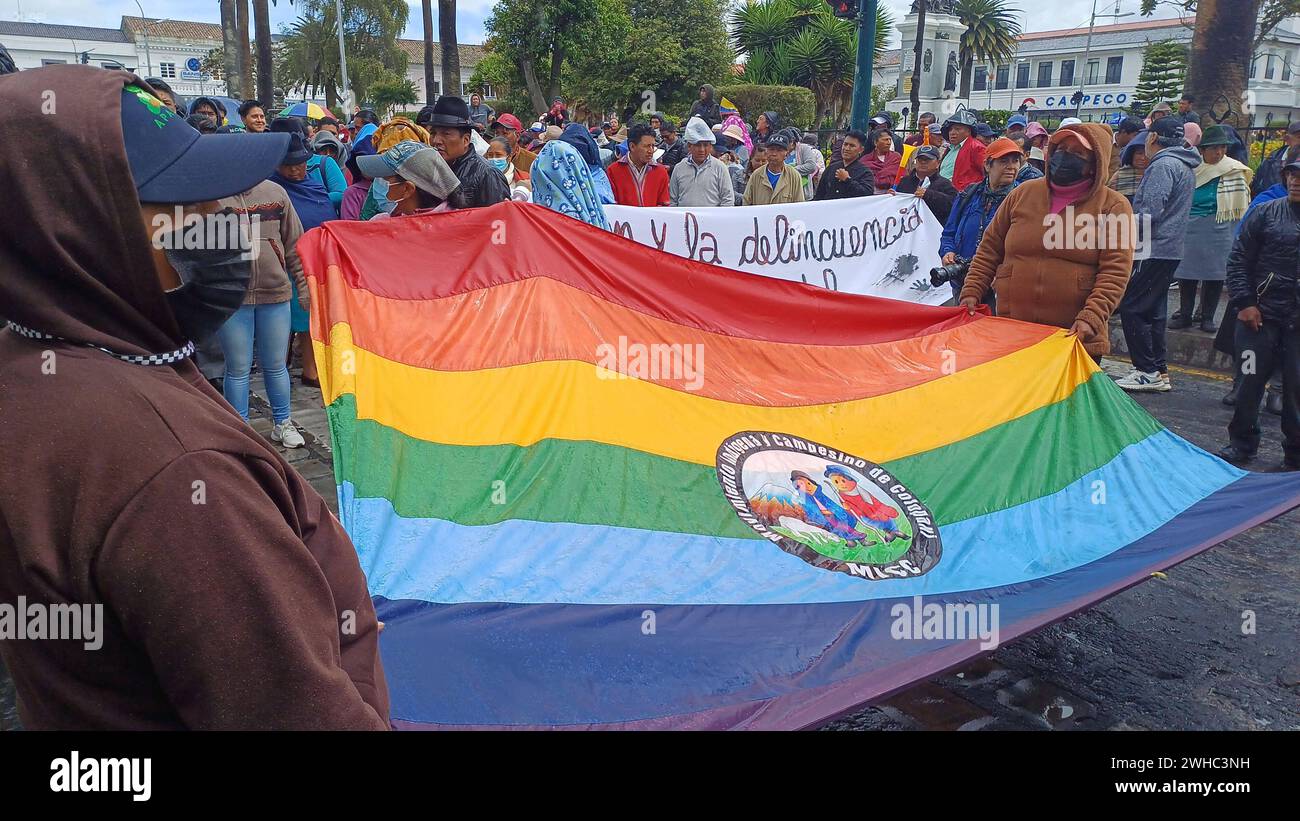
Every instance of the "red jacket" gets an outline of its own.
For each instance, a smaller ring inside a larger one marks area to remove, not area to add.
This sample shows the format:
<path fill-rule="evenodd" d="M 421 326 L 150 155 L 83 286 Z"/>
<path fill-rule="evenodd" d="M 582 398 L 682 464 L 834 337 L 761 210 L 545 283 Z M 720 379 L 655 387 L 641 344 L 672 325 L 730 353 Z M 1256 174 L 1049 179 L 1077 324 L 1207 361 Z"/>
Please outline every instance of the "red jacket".
<path fill-rule="evenodd" d="M 668 206 L 670 201 L 669 175 L 666 167 L 652 160 L 648 165 L 640 186 L 633 175 L 628 157 L 624 155 L 606 169 L 616 202 L 621 205 L 640 206 Z"/>
<path fill-rule="evenodd" d="M 984 163 L 986 146 L 975 137 L 971 136 L 964 142 L 956 159 L 952 181 L 954 186 L 959 192 L 971 185 L 984 179 Z"/>

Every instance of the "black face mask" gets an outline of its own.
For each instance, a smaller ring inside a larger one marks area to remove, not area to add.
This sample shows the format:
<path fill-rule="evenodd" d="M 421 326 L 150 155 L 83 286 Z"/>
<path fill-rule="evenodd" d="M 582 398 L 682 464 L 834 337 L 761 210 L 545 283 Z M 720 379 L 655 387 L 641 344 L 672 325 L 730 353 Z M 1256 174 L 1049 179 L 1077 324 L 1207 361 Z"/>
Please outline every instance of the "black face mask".
<path fill-rule="evenodd" d="M 221 231 L 213 247 L 187 248 L 183 229 L 171 234 L 173 248 L 165 249 L 166 257 L 183 283 L 178 287 L 166 292 L 167 300 L 182 332 L 189 340 L 202 341 L 210 337 L 242 306 L 251 279 L 253 254 L 241 232 Z"/>
<path fill-rule="evenodd" d="M 1073 154 L 1063 151 L 1057 151 L 1052 154 L 1049 164 L 1049 174 L 1051 182 L 1061 185 L 1071 185 L 1079 182 L 1084 179 L 1087 168 L 1087 161 Z"/>

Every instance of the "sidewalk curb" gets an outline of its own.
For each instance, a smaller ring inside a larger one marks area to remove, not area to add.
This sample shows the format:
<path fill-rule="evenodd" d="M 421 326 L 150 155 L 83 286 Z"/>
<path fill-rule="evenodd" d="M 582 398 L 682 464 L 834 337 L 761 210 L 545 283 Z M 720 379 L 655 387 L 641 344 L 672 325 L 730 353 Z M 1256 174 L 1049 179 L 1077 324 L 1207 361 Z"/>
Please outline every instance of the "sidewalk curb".
<path fill-rule="evenodd" d="M 1232 358 L 1214 349 L 1214 335 L 1196 330 L 1184 331 L 1168 331 L 1166 336 L 1167 352 L 1167 361 L 1172 364 L 1224 373 L 1232 373 Z M 1115 356 L 1129 357 L 1129 352 L 1118 316 L 1111 319 L 1109 328 L 1112 352 Z"/>

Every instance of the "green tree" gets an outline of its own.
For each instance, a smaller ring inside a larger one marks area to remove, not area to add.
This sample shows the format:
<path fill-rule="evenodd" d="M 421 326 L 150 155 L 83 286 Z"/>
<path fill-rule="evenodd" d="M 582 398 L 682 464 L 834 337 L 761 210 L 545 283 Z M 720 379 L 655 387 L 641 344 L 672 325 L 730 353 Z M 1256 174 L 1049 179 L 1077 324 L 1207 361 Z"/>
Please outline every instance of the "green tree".
<path fill-rule="evenodd" d="M 377 83 L 406 76 L 407 60 L 397 41 L 406 25 L 408 8 L 404 0 L 346 0 L 343 4 L 344 36 L 348 60 L 348 74 L 356 100 L 366 100 L 370 88 Z M 295 23 L 282 28 L 282 39 L 277 47 L 276 73 L 286 87 L 307 89 L 314 95 L 323 90 L 328 106 L 334 107 L 342 90 L 337 37 L 336 8 L 333 0 L 301 0 L 303 13 Z"/>
<path fill-rule="evenodd" d="M 702 84 L 720 84 L 730 79 L 733 54 L 728 44 L 724 20 L 728 0 L 697 0 L 684 4 L 674 0 L 596 0 L 599 24 L 589 33 L 589 46 L 573 56 L 566 86 L 572 96 L 594 111 L 618 111 L 625 121 L 637 110 L 687 113 Z"/>
<path fill-rule="evenodd" d="M 1229 4 L 1231 10 L 1246 19 L 1256 20 L 1255 35 L 1251 45 L 1253 53 L 1257 52 L 1264 39 L 1284 20 L 1291 16 L 1300 15 L 1300 0 L 1237 0 Z M 1164 4 L 1176 6 L 1187 12 L 1194 14 L 1198 13 L 1198 0 L 1142 0 L 1141 12 L 1145 17 L 1153 14 L 1158 5 Z M 1216 12 L 1220 3 L 1210 0 L 1210 3 L 1201 3 L 1207 12 Z M 1247 4 L 1254 4 L 1256 14 L 1247 14 L 1250 9 Z"/>
<path fill-rule="evenodd" d="M 803 86 L 813 91 L 817 101 L 817 120 L 829 119 L 837 123 L 846 121 L 851 108 L 858 35 L 855 21 L 836 18 L 824 0 L 755 0 L 734 10 L 731 19 L 731 39 L 736 52 L 745 57 L 743 81 L 749 83 Z M 877 6 L 875 54 L 880 54 L 885 48 L 893 22 L 884 6 Z"/>
<path fill-rule="evenodd" d="M 522 122 L 530 115 L 520 112 L 531 112 L 532 108 L 527 92 L 522 83 L 517 66 L 513 65 L 501 52 L 488 50 L 477 64 L 469 82 L 472 89 L 491 88 L 497 101 L 498 112 L 508 111 L 516 114 Z M 526 127 L 530 122 L 523 122 Z"/>
<path fill-rule="evenodd" d="M 565 63 L 568 58 L 587 49 L 598 23 L 595 4 L 589 0 L 499 0 L 485 24 L 490 49 L 501 54 L 519 69 L 519 84 L 527 90 L 533 109 L 546 112 L 552 99 L 560 95 L 561 83 Z"/>
<path fill-rule="evenodd" d="M 959 58 L 961 62 L 961 79 L 959 97 L 969 100 L 975 60 L 997 65 L 1010 63 L 1017 49 L 1017 41 L 1021 31 L 1015 12 L 1007 0 L 957 0 L 953 10 L 965 28 L 959 42 Z"/>
<path fill-rule="evenodd" d="M 1244 127 L 1253 119 L 1247 105 L 1248 67 L 1258 52 L 1264 39 L 1286 18 L 1300 13 L 1300 0 L 1164 0 L 1196 15 L 1185 88 L 1196 97 L 1198 107 L 1203 114 L 1221 110 L 1213 119 Z M 1151 15 L 1158 4 L 1155 0 L 1143 0 L 1141 10 L 1144 15 Z"/>
<path fill-rule="evenodd" d="M 412 81 L 406 77 L 393 76 L 376 81 L 370 88 L 368 92 L 367 100 L 378 113 L 386 117 L 394 107 L 412 105 L 418 101 L 418 90 Z"/>
<path fill-rule="evenodd" d="M 1175 99 L 1183 91 L 1187 66 L 1187 52 L 1185 46 L 1173 39 L 1149 44 L 1144 50 L 1142 67 L 1134 95 L 1133 110 L 1147 114 L 1156 103 Z"/>

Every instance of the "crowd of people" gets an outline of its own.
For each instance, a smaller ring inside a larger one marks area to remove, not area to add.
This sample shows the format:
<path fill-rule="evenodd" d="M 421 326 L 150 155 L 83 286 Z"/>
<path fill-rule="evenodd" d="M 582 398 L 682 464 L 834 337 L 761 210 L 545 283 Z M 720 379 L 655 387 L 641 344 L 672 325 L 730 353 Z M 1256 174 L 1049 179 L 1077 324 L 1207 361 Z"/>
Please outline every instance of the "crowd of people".
<path fill-rule="evenodd" d="M 1110 351 L 1109 319 L 1118 313 L 1133 369 L 1117 382 L 1126 391 L 1170 391 L 1165 330 L 1194 328 L 1216 336 L 1215 346 L 1235 358 L 1265 343 L 1274 347 L 1265 360 L 1283 375 L 1290 361 L 1285 342 L 1240 317 L 1265 273 L 1238 248 L 1243 225 L 1271 200 L 1285 198 L 1292 167 L 1300 158 L 1300 122 L 1289 125 L 1283 143 L 1252 173 L 1241 135 L 1225 124 L 1202 126 L 1190 93 L 1173 105 L 1160 102 L 1145 118 L 1125 117 L 1113 127 L 1066 117 L 1053 130 L 1019 112 L 996 129 L 971 110 L 960 110 L 940 122 L 926 111 L 905 140 L 885 112 L 871 118 L 869 131 L 848 130 L 835 134 L 824 154 L 816 134 L 801 132 L 777 111 L 762 111 L 750 124 L 705 84 L 681 126 L 661 112 L 628 127 L 612 115 L 595 128 L 577 122 L 559 97 L 527 129 L 513 113 L 498 113 L 479 99 L 442 98 L 410 121 L 398 116 L 382 124 L 372 111 L 358 110 L 350 123 L 269 116 L 255 100 L 239 107 L 247 131 L 296 131 L 286 163 L 271 180 L 288 192 L 280 278 L 288 277 L 290 331 L 305 331 L 300 266 L 293 255 L 291 237 L 327 219 L 378 219 L 417 212 L 481 206 L 508 199 L 530 201 L 609 230 L 606 205 L 721 207 L 796 203 L 904 193 L 920 198 L 943 228 L 938 253 L 955 300 L 1002 315 L 1069 328 L 1096 358 Z M 1257 430 L 1259 404 L 1296 431 L 1287 464 L 1300 464 L 1300 382 L 1288 390 L 1281 376 L 1268 384 L 1239 369 L 1224 403 L 1238 405 L 1232 442 L 1222 455 L 1243 464 L 1255 450 L 1246 431 Z M 241 319 L 221 334 L 221 350 L 201 348 L 208 363 L 224 352 L 229 370 L 224 389 L 237 410 L 247 407 L 247 367 L 262 322 Z M 1052 247 L 1047 226 L 1069 216 L 1132 221 L 1134 235 L 1109 247 Z M 273 367 L 265 370 L 281 442 L 291 446 L 301 440 L 287 418 L 287 374 Z M 188 121 L 205 134 L 229 129 L 219 100 L 199 97 L 188 106 Z M 266 334 L 283 335 L 277 310 L 264 306 Z M 316 384 L 309 348 L 303 348 L 304 384 Z M 1228 320 L 1221 329 L 1216 318 L 1226 284 L 1229 291 Z M 1168 290 L 1177 288 L 1180 308 L 1167 317 Z M 1230 259 L 1253 269 L 1231 280 Z M 154 88 L 172 106 L 177 101 L 163 82 Z M 1258 242 L 1258 233 L 1246 231 L 1244 243 Z"/>
<path fill-rule="evenodd" d="M 320 498 L 247 423 L 251 374 L 260 368 L 273 416 L 272 440 L 292 449 L 304 443 L 290 416 L 291 343 L 297 333 L 304 385 L 318 384 L 307 324 L 310 294 L 296 246 L 304 232 L 333 220 L 378 220 L 525 200 L 609 231 L 606 206 L 749 206 L 884 195 L 918 197 L 943 227 L 938 254 L 957 305 L 1068 329 L 1097 360 L 1110 351 L 1109 319 L 1118 312 L 1134 368 L 1118 384 L 1130 391 L 1169 391 L 1165 329 L 1197 326 L 1238 362 L 1225 460 L 1247 464 L 1259 449 L 1261 405 L 1281 415 L 1286 470 L 1300 467 L 1300 124 L 1253 173 L 1234 129 L 1200 123 L 1187 99 L 1111 126 L 1068 118 L 1051 129 L 1018 113 L 997 129 L 963 109 L 941 121 L 927 113 L 905 140 L 884 113 L 872 118 L 870 131 L 845 130 L 823 148 L 772 110 L 748 122 L 705 85 L 681 127 L 662 113 L 628 126 L 612 117 L 591 129 L 558 98 L 529 125 L 478 100 L 444 96 L 409 120 L 357 109 L 349 119 L 293 117 L 248 100 L 232 115 L 217 97 L 181 101 L 162 80 L 67 64 L 0 76 L 0 138 L 42 149 L 0 154 L 10 205 L 28 219 L 0 222 L 0 297 L 8 331 L 0 335 L 0 379 L 6 403 L 0 446 L 11 463 L 0 481 L 0 594 L 39 588 L 72 601 L 109 600 L 115 614 L 103 651 L 90 660 L 58 643 L 18 642 L 10 657 L 30 727 L 387 727 L 388 697 L 378 653 L 378 623 L 354 549 Z M 257 216 L 259 252 L 249 261 L 235 245 L 187 247 L 178 224 L 161 244 L 156 229 L 174 210 L 187 216 Z M 1138 234 L 1117 241 L 1062 242 L 1052 227 L 1081 219 L 1136 223 Z M 291 678 L 250 697 L 243 668 L 291 671 Z M 1176 280 L 1181 306 L 1167 321 L 1165 305 Z M 1214 323 L 1226 287 L 1228 322 Z M 351 613 L 352 628 L 339 633 L 339 612 Z"/>

